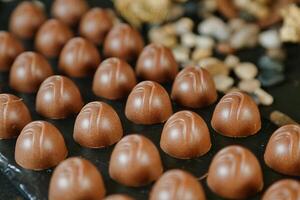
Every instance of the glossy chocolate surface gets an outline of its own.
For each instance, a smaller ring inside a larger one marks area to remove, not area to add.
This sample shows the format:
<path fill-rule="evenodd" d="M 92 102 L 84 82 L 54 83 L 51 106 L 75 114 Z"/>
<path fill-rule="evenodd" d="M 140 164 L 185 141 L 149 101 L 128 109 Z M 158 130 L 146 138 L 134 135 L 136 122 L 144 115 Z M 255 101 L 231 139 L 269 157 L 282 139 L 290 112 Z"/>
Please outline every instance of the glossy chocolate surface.
<path fill-rule="evenodd" d="M 300 182 L 295 180 L 289 179 L 285 179 L 276 182 L 271 185 L 264 194 L 262 200 L 299 200 L 300 198 Z"/>
<path fill-rule="evenodd" d="M 104 198 L 104 200 L 134 200 L 134 199 L 127 195 L 123 194 L 113 194 L 115 195 L 110 195 Z"/>
<path fill-rule="evenodd" d="M 68 153 L 63 137 L 59 130 L 53 125 L 48 122 L 44 121 L 34 121 L 26 125 L 18 137 L 16 142 L 15 151 L 15 159 L 18 164 L 24 168 L 34 170 L 41 170 L 49 168 L 55 166 L 60 162 L 65 159 Z"/>
<path fill-rule="evenodd" d="M 54 171 L 50 181 L 49 192 L 49 200 L 85 200 L 98 200 L 104 197 L 106 192 L 102 177 L 100 173 L 94 165 L 89 161 L 85 159 L 78 157 L 73 157 L 67 159 L 59 164 Z"/>
<path fill-rule="evenodd" d="M 242 146 L 232 145 L 224 148 L 219 151 L 214 157 L 210 165 L 207 178 L 207 183 L 209 187 L 213 192 L 222 197 L 227 199 L 245 199 L 249 197 L 254 195 L 263 189 L 263 177 L 261 168 L 259 163 L 257 159 L 252 152 Z"/>
<path fill-rule="evenodd" d="M 20 92 L 28 93 L 32 93 L 37 91 L 41 83 L 48 77 L 52 75 L 53 75 L 53 71 L 48 61 L 41 54 L 33 52 L 28 51 L 20 54 L 15 60 L 11 68 L 10 72 L 9 81 L 10 87 Z"/>
<path fill-rule="evenodd" d="M 94 93 L 98 96 L 113 100 L 122 98 L 127 96 L 131 91 L 137 83 L 136 79 L 135 74 L 132 68 L 127 62 L 122 60 L 118 58 L 108 58 L 101 63 L 96 72 L 94 76 L 92 89 Z"/>
<path fill-rule="evenodd" d="M 212 118 L 211 124 L 215 131 L 225 136 L 232 137 L 245 137 L 256 134 L 261 128 L 261 119 L 259 110 L 257 106 L 252 98 L 246 94 L 241 92 L 231 92 L 222 97 L 222 98 L 219 102 L 215 108 Z"/>
<path fill-rule="evenodd" d="M 176 77 L 172 87 L 171 98 L 176 102 L 181 105 L 188 107 L 195 108 L 199 108 L 207 106 L 213 103 L 217 100 L 217 92 L 212 78 L 208 71 L 200 67 L 195 67 L 191 66 L 183 69 Z"/>
<path fill-rule="evenodd" d="M 147 138 L 141 135 L 133 134 L 124 137 L 119 141 L 112 152 L 109 164 L 109 173 L 111 178 L 120 183 L 127 186 L 137 187 L 141 186 L 146 185 L 158 179 L 163 172 L 163 168 L 160 156 L 158 151 L 154 144 Z"/>
<path fill-rule="evenodd" d="M 168 94 L 164 88 L 159 84 L 155 82 L 151 81 L 143 81 L 134 87 L 127 100 L 125 110 L 125 114 L 128 119 L 133 122 L 137 124 L 152 124 L 161 123 L 167 120 L 173 113 L 172 108 L 171 102 Z"/>
<path fill-rule="evenodd" d="M 285 125 L 276 130 L 272 135 L 266 147 L 264 158 L 265 162 L 268 166 L 274 170 L 283 174 L 289 175 L 300 176 L 300 125 Z"/>
<path fill-rule="evenodd" d="M 55 75 L 47 78 L 41 85 L 38 91 L 36 98 L 36 111 L 43 116 L 48 118 L 55 119 L 59 119 L 64 118 L 72 114 L 78 113 L 81 109 L 83 105 L 83 101 L 80 92 L 78 88 L 72 80 L 64 76 Z"/>
<path fill-rule="evenodd" d="M 197 113 L 190 111 L 179 111 L 171 116 L 167 121 L 164 126 L 161 136 L 160 142 L 160 146 L 164 152 L 175 158 L 187 159 L 197 157 L 202 155 L 208 152 L 211 147 L 211 143 L 209 131 L 207 126 L 205 122 Z"/>

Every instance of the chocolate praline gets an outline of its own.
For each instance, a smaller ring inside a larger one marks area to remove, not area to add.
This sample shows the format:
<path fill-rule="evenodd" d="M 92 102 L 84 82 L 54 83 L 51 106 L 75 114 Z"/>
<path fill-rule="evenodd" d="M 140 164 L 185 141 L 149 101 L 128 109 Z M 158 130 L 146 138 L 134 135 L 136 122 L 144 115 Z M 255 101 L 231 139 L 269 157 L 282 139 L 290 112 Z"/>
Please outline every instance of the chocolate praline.
<path fill-rule="evenodd" d="M 133 70 L 131 66 L 127 62 L 122 60 L 118 58 L 108 58 L 101 63 L 96 72 L 94 76 L 92 89 L 94 93 L 98 96 L 113 100 L 118 99 L 125 97 L 129 94 L 136 84 L 136 78 Z"/>
<path fill-rule="evenodd" d="M 49 192 L 49 200 L 84 200 L 82 199 L 91 200 L 96 200 L 103 199 L 106 192 L 102 177 L 100 173 L 94 165 L 89 161 L 85 159 L 78 157 L 73 157 L 67 159 L 59 164 L 54 171 L 50 181 Z"/>
<path fill-rule="evenodd" d="M 206 200 L 204 191 L 202 187 L 195 177 L 189 173 L 182 170 L 176 169 L 173 170 L 170 170 L 164 173 L 158 180 L 154 185 L 150 193 L 150 197 L 149 200 L 182 200 L 186 199 L 193 200 Z"/>
<path fill-rule="evenodd" d="M 210 165 L 207 178 L 207 183 L 210 189 L 215 193 L 224 198 L 233 199 L 245 199 L 249 197 L 254 195 L 263 189 L 263 177 L 261 168 L 259 163 L 257 159 L 252 152 L 242 146 L 232 145 L 233 146 L 228 146 L 219 151 L 214 157 Z"/>
<path fill-rule="evenodd" d="M 151 81 L 144 81 L 136 85 L 133 89 L 129 95 L 126 103 L 125 112 L 126 117 L 131 121 L 137 124 L 152 124 L 161 123 L 167 120 L 173 113 L 172 108 L 171 102 L 168 94 L 164 88 L 159 84 L 155 82 Z"/>
<path fill-rule="evenodd" d="M 44 121 L 33 121 L 25 126 L 20 134 L 17 139 L 15 149 L 15 159 L 18 164 L 24 168 L 34 170 L 41 170 L 49 168 L 55 166 L 60 162 L 66 158 L 68 152 L 62 135 L 58 129 L 53 125 L 48 122 Z"/>
<path fill-rule="evenodd" d="M 28 124 L 31 120 L 31 116 L 29 111 L 27 107 L 24 103 L 23 100 L 11 94 L 0 94 L 0 139 L 8 139 L 17 137 L 26 124 Z"/>
<path fill-rule="evenodd" d="M 126 186 L 138 187 L 146 185 L 158 179 L 163 172 L 163 168 L 160 156 L 158 151 L 154 144 L 148 139 L 142 135 L 132 134 L 124 137 L 118 142 L 113 151 L 110 159 L 109 166 L 109 173 L 111 178 L 120 183 Z"/>
<path fill-rule="evenodd" d="M 115 195 L 110 195 L 104 198 L 104 200 L 134 200 L 134 199 L 127 195 L 123 194 L 113 194 Z"/>
<path fill-rule="evenodd" d="M 276 130 L 272 135 L 266 147 L 264 158 L 265 162 L 268 166 L 274 170 L 283 174 L 289 175 L 300 176 L 300 125 L 285 125 Z"/>
<path fill-rule="evenodd" d="M 252 98 L 246 94 L 241 92 L 231 92 L 222 97 L 222 98 L 216 106 L 212 117 L 211 124 L 215 131 L 225 136 L 232 137 L 245 137 L 256 134 L 261 128 L 261 121 L 259 109 Z"/>
<path fill-rule="evenodd" d="M 276 182 L 270 186 L 264 194 L 262 200 L 299 200 L 300 198 L 300 182 L 295 180 L 289 179 L 285 179 Z"/>
<path fill-rule="evenodd" d="M 78 88 L 72 80 L 64 76 L 56 75 L 48 77 L 46 80 L 44 80 L 39 89 L 36 98 L 36 111 L 43 116 L 52 119 L 61 119 L 66 117 L 72 114 L 79 112 L 83 105 L 83 101 L 80 92 Z"/>
<path fill-rule="evenodd" d="M 188 107 L 195 108 L 199 108 L 207 106 L 213 103 L 217 100 L 217 92 L 213 80 L 208 71 L 202 68 L 198 67 L 191 66 L 183 69 L 176 77 L 172 87 L 171 98 L 176 102 L 181 105 Z"/>
<path fill-rule="evenodd" d="M 37 91 L 40 85 L 44 80 L 45 79 L 50 76 L 53 75 L 53 71 L 49 63 L 43 56 L 38 53 L 28 51 L 28 52 L 21 53 L 15 60 L 11 68 L 9 78 L 9 83 L 10 87 L 20 92 L 28 93 L 32 93 Z"/>

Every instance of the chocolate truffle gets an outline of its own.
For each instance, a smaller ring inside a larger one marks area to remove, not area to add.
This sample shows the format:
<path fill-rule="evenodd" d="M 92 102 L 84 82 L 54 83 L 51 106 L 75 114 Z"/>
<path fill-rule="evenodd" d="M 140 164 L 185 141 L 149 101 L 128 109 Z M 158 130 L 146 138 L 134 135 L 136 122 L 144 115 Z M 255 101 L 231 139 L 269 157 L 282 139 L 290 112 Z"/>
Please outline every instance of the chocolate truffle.
<path fill-rule="evenodd" d="M 233 145 L 224 148 L 217 153 L 214 157 L 209 168 L 207 179 L 207 183 L 210 189 L 215 193 L 224 198 L 233 199 L 245 199 L 256 194 L 258 192 L 262 190 L 263 186 L 263 177 L 261 168 L 259 163 L 257 159 L 252 152 L 245 148 L 237 145 Z"/>
<path fill-rule="evenodd" d="M 123 194 L 113 194 L 115 195 L 110 195 L 103 199 L 106 200 L 135 200 L 127 195 Z"/>
<path fill-rule="evenodd" d="M 63 48 L 60 55 L 59 62 L 59 68 L 66 74 L 72 77 L 83 77 L 92 74 L 97 68 L 100 63 L 100 55 L 95 45 L 94 44 L 83 38 L 77 37 L 68 41 L 66 45 Z"/>
<path fill-rule="evenodd" d="M 66 117 L 74 113 L 78 113 L 83 105 L 83 101 L 80 92 L 78 88 L 73 81 L 66 77 L 58 75 L 54 75 L 47 78 L 41 85 L 38 91 L 36 98 L 36 111 L 45 117 L 53 119 L 61 119 Z"/>
<path fill-rule="evenodd" d="M 113 151 L 110 159 L 109 166 L 109 173 L 111 178 L 120 183 L 127 186 L 137 187 L 149 184 L 149 183 L 158 179 L 163 172 L 163 168 L 158 150 L 152 142 L 148 139 L 141 135 L 133 134 L 124 137 L 118 142 Z"/>
<path fill-rule="evenodd" d="M 150 193 L 150 196 L 149 200 L 188 200 L 186 199 L 193 200 L 205 200 L 205 194 L 202 187 L 195 177 L 189 173 L 182 170 L 176 169 L 165 172 L 154 185 Z"/>
<path fill-rule="evenodd" d="M 16 142 L 15 151 L 15 159 L 18 164 L 22 167 L 27 169 L 36 170 L 41 170 L 49 168 L 55 166 L 60 162 L 66 158 L 68 152 L 62 135 L 58 129 L 53 125 L 48 122 L 44 121 L 33 121 L 25 126 L 18 137 Z"/>
<path fill-rule="evenodd" d="M 78 115 L 75 122 L 73 136 L 75 141 L 81 145 L 86 147 L 95 148 L 106 147 L 115 143 L 119 141 L 123 135 L 123 131 L 121 123 L 119 117 L 113 108 L 109 105 L 103 102 L 95 101 L 91 102 L 84 106 Z"/>
<path fill-rule="evenodd" d="M 117 24 L 111 29 L 105 39 L 104 46 L 104 55 L 107 57 L 116 57 L 129 61 L 131 61 L 138 57 L 139 54 L 142 50 L 144 46 L 144 43 L 142 38 L 139 32 L 127 24 Z"/>
<path fill-rule="evenodd" d="M 21 99 L 13 95 L 9 94 L 0 94 L 0 139 L 8 139 L 17 137 L 26 124 L 28 124 L 31 120 L 31 116 L 29 111 L 27 107 Z"/>
<path fill-rule="evenodd" d="M 160 141 L 160 146 L 164 152 L 173 157 L 183 159 L 187 159 L 197 157 L 202 155 L 206 153 L 210 150 L 211 146 L 211 142 L 208 128 L 205 122 L 199 115 L 194 112 L 190 111 L 179 111 L 170 117 L 164 125 Z"/>
<path fill-rule="evenodd" d="M 170 81 L 174 80 L 174 79 L 178 72 L 178 65 L 173 55 L 172 51 L 168 48 L 160 44 L 150 44 L 144 48 L 139 57 L 137 62 L 136 69 L 137 76 L 141 77 L 143 79 L 155 81 L 161 83 L 169 82 Z"/>
<path fill-rule="evenodd" d="M 98 96 L 113 100 L 123 98 L 129 94 L 136 84 L 136 78 L 133 70 L 129 64 L 122 60 L 118 58 L 109 58 L 104 60 L 98 68 L 94 76 L 93 85 L 93 92 Z"/>
<path fill-rule="evenodd" d="M 9 81 L 10 87 L 20 92 L 29 93 L 36 92 L 38 89 L 40 85 L 44 80 L 45 79 L 50 76 L 54 74 L 51 67 L 47 60 L 41 55 L 37 53 L 33 52 L 24 52 L 19 55 L 15 60 L 11 68 Z"/>
<path fill-rule="evenodd" d="M 126 117 L 131 121 L 137 124 L 152 124 L 161 123 L 167 120 L 173 113 L 172 108 L 171 102 L 168 94 L 164 88 L 159 84 L 155 82 L 151 81 L 143 81 L 134 87 L 132 91 L 129 95 L 126 103 L 125 112 Z"/>
<path fill-rule="evenodd" d="M 89 6 L 85 0 L 55 0 L 52 5 L 51 12 L 52 16 L 71 26 L 76 25 L 80 19 L 82 15 L 83 15 L 88 11 L 89 7 Z"/>
<path fill-rule="evenodd" d="M 176 77 L 172 87 L 171 98 L 176 102 L 181 105 L 188 107 L 195 108 L 199 108 L 207 106 L 213 103 L 217 100 L 217 92 L 213 80 L 208 71 L 200 67 L 194 67 L 190 66 L 182 70 Z"/>
<path fill-rule="evenodd" d="M 92 42 L 98 45 L 103 43 L 105 37 L 109 31 L 113 26 L 113 20 L 114 20 L 112 15 L 108 10 L 100 8 L 94 8 L 90 10 L 81 18 L 79 29 L 80 35 L 86 38 Z"/>
<path fill-rule="evenodd" d="M 272 135 L 267 145 L 264 156 L 265 163 L 274 170 L 283 174 L 289 175 L 300 176 L 300 125 L 285 125 L 276 130 Z"/>
<path fill-rule="evenodd" d="M 232 137 L 245 137 L 256 134 L 260 130 L 261 126 L 261 121 L 259 109 L 252 98 L 246 94 L 241 92 L 232 92 L 225 95 L 220 101 L 215 108 L 212 119 L 211 124 L 215 131 L 225 136 Z"/>
<path fill-rule="evenodd" d="M 60 21 L 55 19 L 51 19 L 47 21 L 39 28 L 39 29 L 36 35 L 35 42 L 35 48 L 40 52 L 46 56 L 49 57 L 53 57 L 58 56 L 60 52 L 63 47 L 67 42 L 67 41 L 73 37 L 73 34 L 70 28 Z"/>
<path fill-rule="evenodd" d="M 300 182 L 290 179 L 285 179 L 276 182 L 270 186 L 263 196 L 262 200 L 300 200 Z"/>
<path fill-rule="evenodd" d="M 29 39 L 33 37 L 43 22 L 46 21 L 46 16 L 43 7 L 36 2 L 34 1 L 24 1 L 18 5 L 14 10 L 11 15 L 9 24 L 9 28 L 11 32 L 15 35 L 20 38 L 27 39 Z"/>
<path fill-rule="evenodd" d="M 22 52 L 24 51 L 24 49 L 21 43 L 13 36 L 9 33 L 5 31 L 0 31 L 0 72 L 3 71 L 7 71 L 10 69 L 11 65 L 16 57 Z"/>
<path fill-rule="evenodd" d="M 59 164 L 54 171 L 50 181 L 49 192 L 49 200 L 84 200 L 82 199 L 91 200 L 96 200 L 103 199 L 106 193 L 104 183 L 101 175 L 95 166 L 89 161 L 85 159 L 78 157 L 73 157 L 67 159 Z"/>

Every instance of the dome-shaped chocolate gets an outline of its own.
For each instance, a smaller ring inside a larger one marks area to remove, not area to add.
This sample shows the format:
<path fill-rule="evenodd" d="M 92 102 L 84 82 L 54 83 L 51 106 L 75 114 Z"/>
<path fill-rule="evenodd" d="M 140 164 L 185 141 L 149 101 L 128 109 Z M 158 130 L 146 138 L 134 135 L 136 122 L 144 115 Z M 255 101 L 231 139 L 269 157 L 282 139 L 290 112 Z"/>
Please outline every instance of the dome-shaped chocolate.
<path fill-rule="evenodd" d="M 276 182 L 271 185 L 264 194 L 262 200 L 299 200 L 300 198 L 300 182 L 295 180 L 289 179 L 285 179 Z"/>
<path fill-rule="evenodd" d="M 110 195 L 104 198 L 104 200 L 134 200 L 134 199 L 127 195 L 123 194 L 112 194 L 114 195 Z"/>

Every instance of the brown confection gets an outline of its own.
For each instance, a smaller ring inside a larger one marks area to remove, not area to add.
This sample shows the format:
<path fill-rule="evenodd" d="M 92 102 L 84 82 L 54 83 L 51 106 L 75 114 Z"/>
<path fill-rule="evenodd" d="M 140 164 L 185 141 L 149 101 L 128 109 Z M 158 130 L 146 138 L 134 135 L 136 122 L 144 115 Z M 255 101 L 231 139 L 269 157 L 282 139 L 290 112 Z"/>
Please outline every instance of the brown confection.
<path fill-rule="evenodd" d="M 113 194 L 115 195 L 110 195 L 103 199 L 106 200 L 134 200 L 134 199 L 127 195 L 123 194 Z"/>
<path fill-rule="evenodd" d="M 8 139 L 17 137 L 26 124 L 28 124 L 31 120 L 31 116 L 29 111 L 27 107 L 21 99 L 13 95 L 9 94 L 0 94 L 0 139 Z"/>
<path fill-rule="evenodd" d="M 47 60 L 41 55 L 37 53 L 33 52 L 24 52 L 19 55 L 15 60 L 11 68 L 10 73 L 9 81 L 10 87 L 20 92 L 29 93 L 36 92 L 38 89 L 40 85 L 44 80 L 45 79 L 50 76 L 54 74 L 51 67 Z"/>
<path fill-rule="evenodd" d="M 83 101 L 80 92 L 78 88 L 73 81 L 66 77 L 58 75 L 54 75 L 47 78 L 41 85 L 38 91 L 36 98 L 36 111 L 45 117 L 53 119 L 61 119 L 66 117 L 74 113 L 78 113 L 83 105 Z"/>
<path fill-rule="evenodd" d="M 188 107 L 195 108 L 199 108 L 207 106 L 213 103 L 217 100 L 217 93 L 214 82 L 210 74 L 205 69 L 198 67 L 187 67 L 181 71 L 176 77 L 172 87 L 171 98 L 179 104 Z"/>
<path fill-rule="evenodd" d="M 241 92 L 232 92 L 225 95 L 220 101 L 215 108 L 212 119 L 211 124 L 215 131 L 225 136 L 232 137 L 245 137 L 256 134 L 260 130 L 261 126 L 261 121 L 259 109 L 252 98 L 246 94 Z"/>
<path fill-rule="evenodd" d="M 15 159 L 18 164 L 22 167 L 27 169 L 36 170 L 41 170 L 49 168 L 55 166 L 63 160 L 65 159 L 68 153 L 63 137 L 59 130 L 53 125 L 48 122 L 44 121 L 33 121 L 25 126 L 18 137 L 16 142 L 15 151 Z"/>
<path fill-rule="evenodd" d="M 46 21 L 46 15 L 44 10 L 43 7 L 36 2 L 34 1 L 24 1 L 18 5 L 14 10 L 11 15 L 9 23 L 9 28 L 11 32 L 15 35 L 20 38 L 29 39 L 33 37 L 43 22 Z"/>
<path fill-rule="evenodd" d="M 267 145 L 264 156 L 265 163 L 274 170 L 283 174 L 289 175 L 300 176 L 300 125 L 285 125 L 276 130 L 272 135 Z"/>
<path fill-rule="evenodd" d="M 85 39 L 80 37 L 76 37 L 69 40 L 62 50 L 59 59 L 59 67 L 63 72 L 72 77 L 83 77 L 91 74 L 94 73 L 101 61 L 100 59 L 100 55 L 95 45 L 89 41 Z"/>
<path fill-rule="evenodd" d="M 52 15 L 56 18 L 60 20 L 68 25 L 73 26 L 77 24 L 82 16 L 88 11 L 89 7 L 89 6 L 85 0 L 55 0 L 52 5 L 51 12 Z"/>
<path fill-rule="evenodd" d="M 110 30 L 105 39 L 104 46 L 104 55 L 107 57 L 117 57 L 123 59 L 127 61 L 131 61 L 138 57 L 144 46 L 144 43 L 142 38 L 139 32 L 127 24 L 117 24 Z"/>
<path fill-rule="evenodd" d="M 149 200 L 201 200 L 205 200 L 205 194 L 202 187 L 195 177 L 189 173 L 182 170 L 176 169 L 165 172 L 154 185 L 150 193 L 150 197 Z"/>
<path fill-rule="evenodd" d="M 73 136 L 75 141 L 81 145 L 87 147 L 93 148 L 97 148 L 106 147 L 115 143 L 119 141 L 123 135 L 123 131 L 121 123 L 119 117 L 113 108 L 109 105 L 103 102 L 95 101 L 91 102 L 84 106 L 78 115 L 75 122 Z"/>
<path fill-rule="evenodd" d="M 80 35 L 86 38 L 92 42 L 98 45 L 103 43 L 105 37 L 109 31 L 113 26 L 113 18 L 109 10 L 104 9 L 100 8 L 94 8 L 90 10 L 81 18 L 79 29 Z"/>
<path fill-rule="evenodd" d="M 131 91 L 137 83 L 135 75 L 133 70 L 131 66 L 126 62 L 118 58 L 108 58 L 101 63 L 96 72 L 94 76 L 93 85 L 93 92 L 98 96 L 113 100 L 122 98 L 127 96 Z"/>
<path fill-rule="evenodd" d="M 45 22 L 39 29 L 36 35 L 35 42 L 35 48 L 40 52 L 46 56 L 49 57 L 55 57 L 59 55 L 61 50 L 68 40 L 72 38 L 73 34 L 70 28 L 62 22 L 58 20 L 54 19 L 50 19 Z"/>
<path fill-rule="evenodd" d="M 155 81 L 161 83 L 170 82 L 168 81 L 173 81 L 176 76 L 178 72 L 178 65 L 173 55 L 172 51 L 168 48 L 160 44 L 150 44 L 144 48 L 139 57 L 137 62 L 136 69 L 137 76 L 141 77 L 142 79 Z"/>
<path fill-rule="evenodd" d="M 104 183 L 101 174 L 93 164 L 89 161 L 85 159 L 78 157 L 73 157 L 67 159 L 59 164 L 54 171 L 50 181 L 49 192 L 49 200 L 96 200 L 103 199 L 106 193 Z"/>
<path fill-rule="evenodd" d="M 262 200 L 300 200 L 300 182 L 290 179 L 285 179 L 276 182 L 270 186 L 266 192 L 264 194 Z"/>
<path fill-rule="evenodd" d="M 0 31 L 0 72 L 3 71 L 7 71 L 10 69 L 11 65 L 16 57 L 21 53 L 25 50 L 24 49 L 21 43 L 13 36 L 9 33 L 5 31 Z"/>
<path fill-rule="evenodd" d="M 153 124 L 165 122 L 173 113 L 172 108 L 171 102 L 168 94 L 166 90 L 159 84 L 155 82 L 151 81 L 143 81 L 134 87 L 132 91 L 129 95 L 126 103 L 125 112 L 126 117 L 131 121 L 137 124 Z"/>
<path fill-rule="evenodd" d="M 190 111 L 179 111 L 170 117 L 164 125 L 160 141 L 160 146 L 164 152 L 175 158 L 186 159 L 197 157 L 202 155 L 206 153 L 210 150 L 211 146 L 211 142 L 208 128 L 205 122 L 197 113 Z"/>
<path fill-rule="evenodd" d="M 219 151 L 214 157 L 209 168 L 207 179 L 207 183 L 210 189 L 215 193 L 224 198 L 233 199 L 245 199 L 249 197 L 254 195 L 263 189 L 263 177 L 261 168 L 259 163 L 257 159 L 253 153 L 247 149 L 243 147 L 235 145 L 231 145 L 233 146 L 228 146 Z"/>
<path fill-rule="evenodd" d="M 158 150 L 155 146 L 150 140 L 145 137 L 141 135 L 134 134 L 126 136 L 119 141 L 115 147 L 112 153 L 109 164 L 109 173 L 111 178 L 120 183 L 126 186 L 138 187 L 146 185 L 153 181 L 157 180 L 163 172 L 163 168 Z"/>

